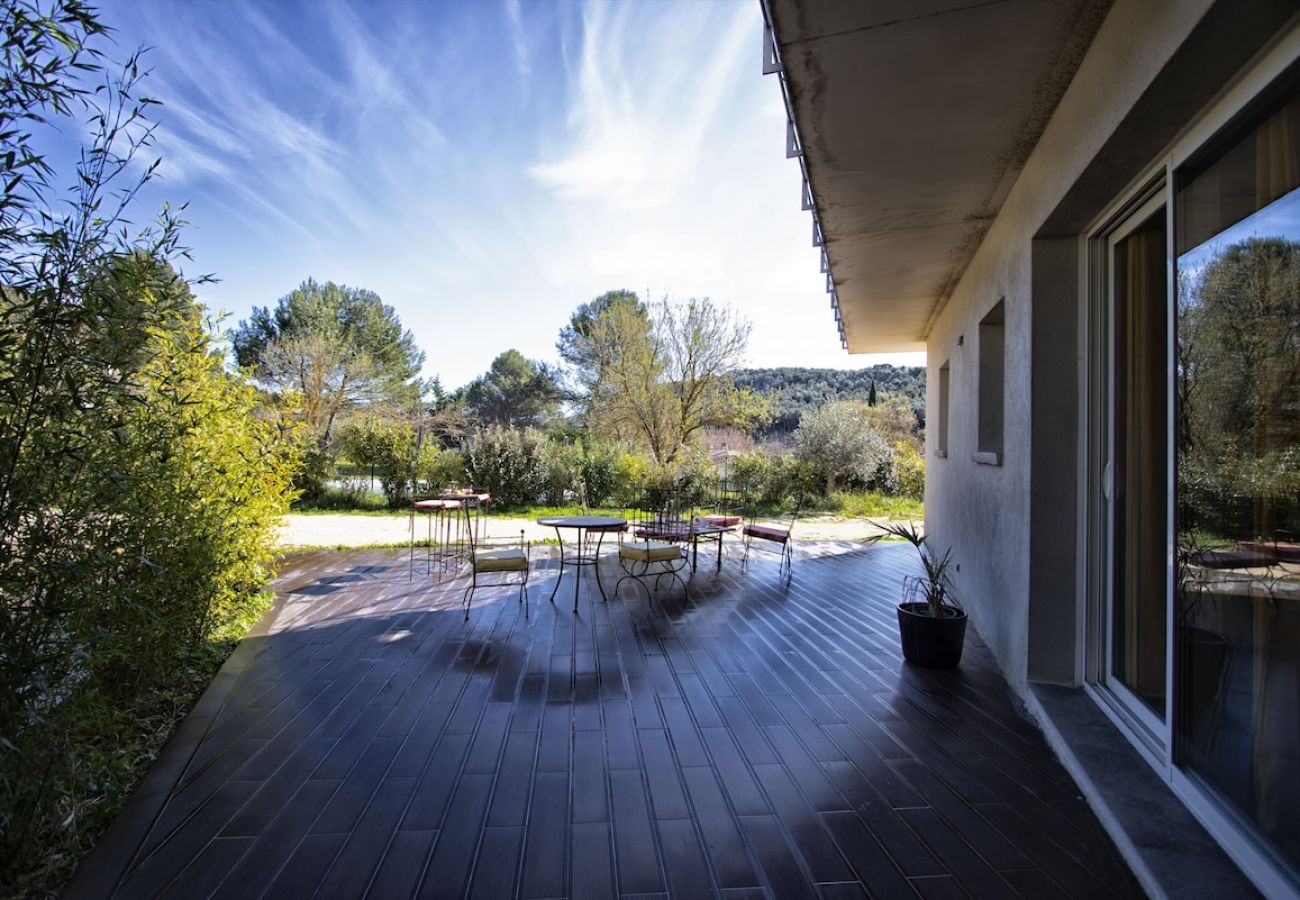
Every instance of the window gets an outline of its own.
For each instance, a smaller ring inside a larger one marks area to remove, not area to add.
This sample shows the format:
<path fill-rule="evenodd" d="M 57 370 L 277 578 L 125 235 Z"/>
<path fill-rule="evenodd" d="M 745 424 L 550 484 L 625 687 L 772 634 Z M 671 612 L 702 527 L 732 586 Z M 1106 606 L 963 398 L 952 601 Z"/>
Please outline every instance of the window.
<path fill-rule="evenodd" d="M 1234 127 L 1187 161 L 1175 176 L 1177 275 L 1175 398 L 1177 568 L 1175 586 L 1176 760 L 1248 820 L 1292 866 L 1300 866 L 1300 679 L 1300 464 L 1300 138 L 1300 71 L 1294 71 Z"/>
<path fill-rule="evenodd" d="M 1004 400 L 1004 338 L 1005 300 L 1000 300 L 979 324 L 978 443 L 974 461 L 984 464 L 1001 465 L 1003 450 Z"/>
<path fill-rule="evenodd" d="M 938 422 L 935 455 L 939 457 L 946 457 L 948 449 L 949 413 L 950 368 L 949 362 L 945 362 L 940 368 L 938 374 Z"/>

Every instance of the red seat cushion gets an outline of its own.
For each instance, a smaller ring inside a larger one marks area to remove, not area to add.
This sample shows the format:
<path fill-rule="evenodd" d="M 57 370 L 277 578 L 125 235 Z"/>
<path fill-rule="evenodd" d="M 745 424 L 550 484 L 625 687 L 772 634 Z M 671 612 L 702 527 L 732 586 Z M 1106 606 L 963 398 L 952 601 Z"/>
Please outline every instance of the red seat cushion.
<path fill-rule="evenodd" d="M 1300 562 L 1300 544 L 1289 542 L 1245 541 L 1238 543 L 1238 548 L 1243 551 L 1252 552 L 1275 557 L 1280 561 L 1289 562 Z"/>
<path fill-rule="evenodd" d="M 733 527 L 740 524 L 743 520 L 741 516 L 727 515 L 707 515 L 703 517 L 703 521 L 710 526 L 717 527 Z"/>
<path fill-rule="evenodd" d="M 439 499 L 420 500 L 412 503 L 412 508 L 417 511 L 426 512 L 440 511 L 450 509 L 457 509 L 460 505 L 459 501 L 450 501 Z"/>
<path fill-rule="evenodd" d="M 789 529 L 772 526 L 756 525 L 749 525 L 744 528 L 744 534 L 747 536 L 755 537 L 780 543 L 784 543 L 789 540 L 790 534 Z"/>
<path fill-rule="evenodd" d="M 1229 569 L 1263 567 L 1275 564 L 1279 559 L 1271 553 L 1258 552 L 1247 550 L 1208 550 L 1195 554 L 1194 559 L 1195 564 L 1212 569 Z"/>

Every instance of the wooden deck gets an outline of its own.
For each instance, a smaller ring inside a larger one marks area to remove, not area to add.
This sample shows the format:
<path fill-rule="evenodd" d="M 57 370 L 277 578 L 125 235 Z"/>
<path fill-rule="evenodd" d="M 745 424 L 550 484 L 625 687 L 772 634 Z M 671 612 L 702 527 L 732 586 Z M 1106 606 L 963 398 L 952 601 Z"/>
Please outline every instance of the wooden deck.
<path fill-rule="evenodd" d="M 788 585 L 771 560 L 700 567 L 687 605 L 675 591 L 653 605 L 630 584 L 604 604 L 586 577 L 577 614 L 568 583 L 549 604 L 554 562 L 535 568 L 527 620 L 512 588 L 480 589 L 468 623 L 457 607 L 466 581 L 409 580 L 404 551 L 324 552 L 297 557 L 279 582 L 281 599 L 265 635 L 248 639 L 180 735 L 165 760 L 74 883 L 70 896 L 285 897 L 952 897 L 1136 897 L 1142 892 L 1035 727 L 1017 712 L 1002 677 L 973 632 L 960 671 L 940 674 L 906 666 L 898 656 L 894 604 L 913 557 L 906 546 L 880 546 L 856 553 L 797 559 Z"/>

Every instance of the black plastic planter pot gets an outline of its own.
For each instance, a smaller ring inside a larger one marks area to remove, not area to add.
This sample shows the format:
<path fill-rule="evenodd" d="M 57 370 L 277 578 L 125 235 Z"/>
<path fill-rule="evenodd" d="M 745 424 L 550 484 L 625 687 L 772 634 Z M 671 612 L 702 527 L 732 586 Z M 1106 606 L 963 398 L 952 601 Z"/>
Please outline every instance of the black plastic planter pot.
<path fill-rule="evenodd" d="M 961 662 L 967 618 L 965 611 L 951 607 L 944 607 L 945 616 L 937 617 L 929 616 L 928 605 L 922 602 L 898 604 L 898 618 L 903 654 L 906 660 L 916 665 L 932 668 L 954 668 Z"/>

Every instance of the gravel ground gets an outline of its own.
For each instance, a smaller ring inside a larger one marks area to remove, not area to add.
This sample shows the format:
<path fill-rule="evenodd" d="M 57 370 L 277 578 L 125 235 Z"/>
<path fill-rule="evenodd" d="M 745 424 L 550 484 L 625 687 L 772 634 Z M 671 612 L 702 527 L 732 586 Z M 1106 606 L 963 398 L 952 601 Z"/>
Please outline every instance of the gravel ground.
<path fill-rule="evenodd" d="M 360 547 L 379 544 L 402 544 L 410 540 L 410 518 L 406 515 L 380 516 L 333 514 L 316 515 L 287 515 L 279 531 L 280 546 L 307 547 Z M 822 541 L 855 541 L 864 539 L 879 532 L 867 519 L 849 519 L 822 516 L 799 519 L 795 526 L 794 535 L 797 540 Z M 534 519 L 514 518 L 491 518 L 487 520 L 489 537 L 514 537 L 522 529 L 529 540 L 555 539 L 555 530 L 538 525 Z M 422 521 L 417 524 L 417 536 L 424 537 L 426 524 Z"/>

